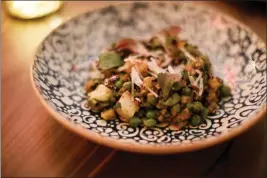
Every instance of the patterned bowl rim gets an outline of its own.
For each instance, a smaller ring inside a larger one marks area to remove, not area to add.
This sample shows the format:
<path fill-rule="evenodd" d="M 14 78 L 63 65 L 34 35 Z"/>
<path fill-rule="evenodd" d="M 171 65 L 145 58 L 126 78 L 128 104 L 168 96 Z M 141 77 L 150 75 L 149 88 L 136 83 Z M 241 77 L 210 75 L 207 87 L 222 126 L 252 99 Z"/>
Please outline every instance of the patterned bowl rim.
<path fill-rule="evenodd" d="M 35 84 L 33 74 L 33 70 L 34 62 L 36 59 L 35 57 L 31 64 L 30 73 L 31 83 L 36 95 L 39 99 L 43 105 L 53 117 L 53 118 L 64 126 L 64 127 L 77 134 L 98 144 L 110 147 L 119 150 L 139 153 L 146 154 L 169 154 L 187 152 L 195 151 L 213 146 L 231 139 L 241 134 L 250 128 L 262 119 L 263 119 L 266 114 L 266 102 L 261 108 L 259 107 L 256 113 L 249 119 L 244 122 L 245 123 L 236 128 L 232 129 L 231 132 L 227 132 L 217 137 L 212 137 L 208 139 L 192 143 L 186 143 L 174 145 L 155 145 L 143 144 L 124 142 L 122 140 L 103 136 L 98 133 L 83 128 L 76 125 L 72 123 L 64 117 L 57 112 L 53 110 L 51 106 L 47 103 L 38 90 Z M 222 16 L 233 23 L 238 24 L 242 28 L 253 34 L 255 34 L 261 43 L 266 47 L 266 45 L 260 37 L 249 27 L 233 17 L 222 12 L 218 12 L 212 9 L 208 9 L 205 5 L 201 4 L 197 4 L 196 8 L 204 10 L 210 13 L 219 14 L 217 15 Z M 61 26 L 82 16 L 90 12 L 94 12 L 112 6 L 114 7 L 131 5 L 136 2 L 129 3 L 122 3 L 111 5 L 106 5 L 102 7 L 79 14 L 73 17 L 66 21 L 62 24 L 51 31 L 41 42 L 37 48 L 35 54 L 37 54 L 41 46 L 46 39 L 54 32 L 58 30 Z M 163 3 L 183 3 L 190 7 L 195 6 L 190 2 L 160 2 Z"/>

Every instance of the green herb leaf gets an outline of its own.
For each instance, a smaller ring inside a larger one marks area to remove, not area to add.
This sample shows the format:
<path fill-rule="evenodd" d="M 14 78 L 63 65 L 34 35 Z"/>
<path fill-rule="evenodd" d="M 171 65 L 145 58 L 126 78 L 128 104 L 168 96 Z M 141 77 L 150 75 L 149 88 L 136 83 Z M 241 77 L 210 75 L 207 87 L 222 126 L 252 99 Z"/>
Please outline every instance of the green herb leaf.
<path fill-rule="evenodd" d="M 160 73 L 158 75 L 158 80 L 159 84 L 162 89 L 163 97 L 164 98 L 166 99 L 168 96 L 171 90 L 174 83 L 178 81 L 179 81 L 179 77 L 178 76 L 174 74 Z"/>
<path fill-rule="evenodd" d="M 123 62 L 119 54 L 115 52 L 106 52 L 102 53 L 99 57 L 99 68 L 103 70 L 112 69 L 110 68 L 118 67 L 124 64 L 123 63 Z"/>

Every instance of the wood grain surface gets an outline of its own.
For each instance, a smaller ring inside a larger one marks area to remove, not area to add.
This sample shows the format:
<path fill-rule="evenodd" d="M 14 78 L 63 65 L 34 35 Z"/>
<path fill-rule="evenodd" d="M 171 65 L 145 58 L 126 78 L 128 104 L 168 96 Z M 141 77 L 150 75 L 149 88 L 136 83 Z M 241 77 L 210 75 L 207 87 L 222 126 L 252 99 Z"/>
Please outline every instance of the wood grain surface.
<path fill-rule="evenodd" d="M 66 2 L 61 10 L 54 14 L 44 18 L 28 21 L 19 20 L 12 18 L 6 14 L 3 7 L 1 12 L 2 22 L 1 30 L 2 44 L 2 65 L 1 69 L 2 95 L 2 111 L 1 115 L 2 121 L 2 177 L 52 177 L 75 176 L 102 177 L 163 177 L 198 176 L 221 176 L 262 177 L 266 176 L 266 146 L 264 142 L 266 131 L 263 120 L 248 131 L 232 140 L 210 148 L 195 152 L 173 155 L 162 156 L 142 155 L 118 151 L 95 144 L 76 135 L 65 129 L 50 116 L 35 95 L 30 82 L 30 68 L 37 46 L 51 30 L 72 17 L 87 11 L 99 8 L 108 4 L 125 3 L 129 2 L 99 2 L 74 1 Z M 198 4 L 202 4 L 233 16 L 252 28 L 262 39 L 266 40 L 266 9 L 252 11 L 247 5 L 235 3 L 229 4 L 221 2 L 194 2 Z"/>

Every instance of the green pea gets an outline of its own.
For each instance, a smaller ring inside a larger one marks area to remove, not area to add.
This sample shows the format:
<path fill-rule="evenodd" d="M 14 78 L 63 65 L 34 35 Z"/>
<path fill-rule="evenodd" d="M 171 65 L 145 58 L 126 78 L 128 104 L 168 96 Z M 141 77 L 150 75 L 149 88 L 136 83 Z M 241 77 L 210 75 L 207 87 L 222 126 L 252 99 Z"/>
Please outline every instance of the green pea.
<path fill-rule="evenodd" d="M 193 116 L 192 116 L 190 120 L 190 124 L 193 126 L 197 126 L 201 124 L 201 120 L 202 121 L 200 116 L 196 115 L 195 115 Z"/>
<path fill-rule="evenodd" d="M 174 93 L 173 95 L 166 100 L 163 104 L 166 106 L 172 106 L 179 102 L 181 98 L 180 97 L 177 93 Z"/>
<path fill-rule="evenodd" d="M 140 118 L 136 117 L 134 117 L 130 119 L 130 123 L 129 123 L 131 127 L 138 127 L 141 123 L 142 122 Z"/>
<path fill-rule="evenodd" d="M 145 126 L 150 127 L 154 127 L 157 123 L 155 119 L 146 119 L 148 120 L 144 120 L 143 122 Z"/>
<path fill-rule="evenodd" d="M 117 80 L 115 83 L 115 87 L 119 89 L 120 88 L 122 87 L 123 83 L 121 80 Z"/>
<path fill-rule="evenodd" d="M 181 89 L 182 88 L 182 84 L 179 82 L 175 82 L 172 87 L 172 90 L 177 91 Z"/>
<path fill-rule="evenodd" d="M 148 102 L 153 105 L 155 105 L 157 103 L 157 99 L 153 94 L 149 93 L 147 96 L 147 102 Z"/>
<path fill-rule="evenodd" d="M 182 95 L 187 95 L 188 97 L 191 93 L 191 89 L 187 87 L 182 88 L 182 92 L 181 90 Z"/>
<path fill-rule="evenodd" d="M 193 112 L 193 103 L 188 103 L 187 105 L 186 103 L 186 108 L 188 108 L 190 112 Z"/>
<path fill-rule="evenodd" d="M 129 82 L 126 82 L 121 86 L 127 90 L 130 90 L 131 88 L 131 82 L 127 81 Z"/>
<path fill-rule="evenodd" d="M 180 112 L 181 108 L 180 104 L 175 104 L 175 105 L 171 107 L 171 112 L 174 117 L 176 115 Z"/>
<path fill-rule="evenodd" d="M 199 102 L 194 102 L 192 106 L 192 111 L 195 113 L 200 113 L 202 111 L 203 107 L 203 105 Z"/>
<path fill-rule="evenodd" d="M 222 87 L 221 85 L 220 92 L 220 96 L 222 97 L 226 97 L 231 96 L 231 88 L 229 86 L 225 85 L 223 85 Z"/>
<path fill-rule="evenodd" d="M 204 120 L 207 118 L 209 111 L 206 107 L 203 107 L 203 108 L 200 114 L 201 118 Z"/>
<path fill-rule="evenodd" d="M 146 117 L 150 119 L 154 119 L 156 116 L 156 112 L 152 110 L 149 110 L 148 112 L 147 110 Z"/>

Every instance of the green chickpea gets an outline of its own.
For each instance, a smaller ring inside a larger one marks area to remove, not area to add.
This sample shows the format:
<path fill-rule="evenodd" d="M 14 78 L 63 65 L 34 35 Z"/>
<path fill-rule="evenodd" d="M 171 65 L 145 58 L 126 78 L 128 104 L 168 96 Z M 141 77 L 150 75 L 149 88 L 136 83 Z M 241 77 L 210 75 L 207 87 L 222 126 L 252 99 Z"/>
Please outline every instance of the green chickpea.
<path fill-rule="evenodd" d="M 181 90 L 182 95 L 185 95 L 190 96 L 191 92 L 191 89 L 187 87 L 182 88 L 182 92 Z"/>
<path fill-rule="evenodd" d="M 119 89 L 122 87 L 123 83 L 121 80 L 117 80 L 115 83 L 115 87 Z"/>
<path fill-rule="evenodd" d="M 181 108 L 180 104 L 175 104 L 175 105 L 171 107 L 171 112 L 173 116 L 177 115 L 181 110 Z"/>
<path fill-rule="evenodd" d="M 182 84 L 179 82 L 175 82 L 172 87 L 172 90 L 177 91 L 181 89 L 182 88 Z"/>
<path fill-rule="evenodd" d="M 192 106 L 192 111 L 195 113 L 200 113 L 202 111 L 203 107 L 203 105 L 199 102 L 194 102 Z"/>
<path fill-rule="evenodd" d="M 156 116 L 156 112 L 152 110 L 149 110 L 148 112 L 147 110 L 146 117 L 150 119 L 154 119 Z"/>
<path fill-rule="evenodd" d="M 156 105 L 157 101 L 157 99 L 152 93 L 148 93 L 147 98 L 147 102 L 148 102 L 153 105 Z"/>
<path fill-rule="evenodd" d="M 207 118 L 209 110 L 205 107 L 204 106 L 200 114 L 201 118 L 204 120 Z"/>
<path fill-rule="evenodd" d="M 121 86 L 127 90 L 130 90 L 131 88 L 131 82 L 127 81 L 129 82 L 126 82 Z"/>
<path fill-rule="evenodd" d="M 193 116 L 192 116 L 190 120 L 190 124 L 193 126 L 197 126 L 201 124 L 201 120 L 202 121 L 200 116 L 196 115 L 195 115 Z"/>
<path fill-rule="evenodd" d="M 147 127 L 154 127 L 157 123 L 155 119 L 146 119 L 148 120 L 143 120 L 144 125 Z"/>
<path fill-rule="evenodd" d="M 231 95 L 231 91 L 230 87 L 226 85 L 222 85 L 220 89 L 220 96 L 223 97 L 227 97 Z"/>
<path fill-rule="evenodd" d="M 141 123 L 142 122 L 140 118 L 136 117 L 134 117 L 130 119 L 130 123 L 129 123 L 131 127 L 138 127 Z"/>
<path fill-rule="evenodd" d="M 174 93 L 173 95 L 166 100 L 163 104 L 166 106 L 172 106 L 179 102 L 181 98 L 180 97 L 177 93 Z"/>
<path fill-rule="evenodd" d="M 186 108 L 188 108 L 190 112 L 193 112 L 193 103 L 188 103 L 187 105 L 186 103 Z"/>

